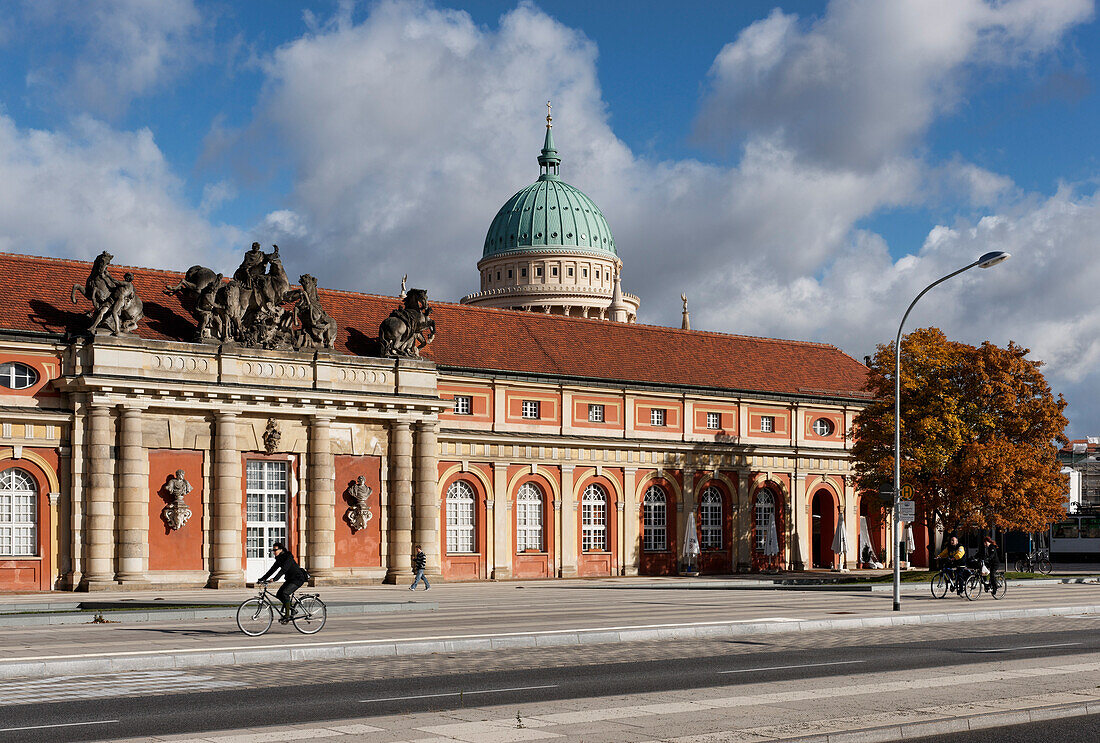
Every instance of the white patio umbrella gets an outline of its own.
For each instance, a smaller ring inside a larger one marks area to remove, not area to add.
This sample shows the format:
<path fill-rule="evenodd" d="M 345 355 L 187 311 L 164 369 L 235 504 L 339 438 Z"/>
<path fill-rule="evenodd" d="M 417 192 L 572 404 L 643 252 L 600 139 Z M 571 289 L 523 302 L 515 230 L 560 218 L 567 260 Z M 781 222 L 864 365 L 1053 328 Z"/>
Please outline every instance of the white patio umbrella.
<path fill-rule="evenodd" d="M 841 557 L 841 565 L 842 569 L 846 569 L 846 554 L 848 548 L 844 517 L 841 514 L 838 519 L 837 526 L 832 545 L 832 552 Z"/>
<path fill-rule="evenodd" d="M 910 553 L 916 549 L 916 547 L 912 524 L 908 523 L 906 527 L 905 537 L 907 549 Z"/>
<path fill-rule="evenodd" d="M 764 547 L 764 554 L 767 556 L 773 556 L 778 555 L 779 549 L 775 517 L 774 514 L 769 514 L 768 519 Z"/>
<path fill-rule="evenodd" d="M 697 557 L 701 552 L 700 543 L 697 536 L 696 524 L 694 512 L 689 512 L 686 521 L 685 533 L 683 545 L 683 558 Z"/>
<path fill-rule="evenodd" d="M 702 551 L 700 545 L 697 535 L 694 511 L 688 513 L 686 522 L 682 553 L 682 558 L 685 564 L 696 566 L 698 557 Z"/>

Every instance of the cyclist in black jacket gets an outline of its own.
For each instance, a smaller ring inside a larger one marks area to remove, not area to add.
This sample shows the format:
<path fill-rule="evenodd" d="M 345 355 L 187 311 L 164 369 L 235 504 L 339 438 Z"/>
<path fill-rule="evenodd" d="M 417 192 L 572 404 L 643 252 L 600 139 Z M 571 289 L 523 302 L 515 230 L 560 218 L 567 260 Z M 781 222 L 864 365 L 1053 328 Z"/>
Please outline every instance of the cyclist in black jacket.
<path fill-rule="evenodd" d="M 291 554 L 285 547 L 283 543 L 278 541 L 273 543 L 271 550 L 275 561 L 271 567 L 257 582 L 266 583 L 269 577 L 274 574 L 273 580 L 278 580 L 280 576 L 284 577 L 284 583 L 277 592 L 276 597 L 281 600 L 283 608 L 283 616 L 279 621 L 284 624 L 290 621 L 291 613 L 291 597 L 308 579 L 308 573 L 298 565 Z"/>
<path fill-rule="evenodd" d="M 987 535 L 983 539 L 983 544 L 978 553 L 978 558 L 989 570 L 989 583 L 991 591 L 995 593 L 997 589 L 997 584 L 996 571 L 999 565 L 999 559 L 998 548 L 992 537 Z"/>

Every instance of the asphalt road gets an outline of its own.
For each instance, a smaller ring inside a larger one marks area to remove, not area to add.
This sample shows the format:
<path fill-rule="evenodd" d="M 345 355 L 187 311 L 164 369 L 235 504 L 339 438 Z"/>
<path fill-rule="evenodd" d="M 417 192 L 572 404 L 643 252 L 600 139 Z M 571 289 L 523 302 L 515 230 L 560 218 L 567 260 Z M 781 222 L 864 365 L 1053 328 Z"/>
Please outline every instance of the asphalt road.
<path fill-rule="evenodd" d="M 1096 743 L 1100 738 L 1100 716 L 1091 715 L 1050 720 L 1008 727 L 1001 727 L 963 733 L 913 739 L 912 743 L 1030 743 L 1054 741 L 1061 743 Z"/>
<path fill-rule="evenodd" d="M 864 631 L 868 643 L 774 648 L 760 641 L 760 651 L 746 650 L 744 641 L 696 644 L 684 643 L 676 657 L 648 657 L 640 651 L 637 660 L 603 663 L 590 657 L 576 664 L 461 672 L 441 668 L 438 673 L 380 678 L 350 678 L 348 661 L 325 664 L 326 671 L 298 678 L 294 665 L 251 667 L 257 684 L 215 691 L 99 699 L 69 699 L 63 702 L 0 706 L 0 741 L 86 741 L 171 733 L 194 733 L 216 730 L 456 709 L 466 706 L 528 704 L 539 702 L 798 679 L 808 680 L 856 674 L 870 678 L 877 672 L 985 663 L 996 657 L 1015 660 L 1046 659 L 1100 651 L 1100 635 L 1064 624 L 1045 631 L 990 630 L 984 636 L 967 636 L 967 629 L 943 625 L 919 641 L 905 641 L 903 634 Z M 995 738 L 960 738 L 956 740 L 1013 740 L 1002 736 Z M 736 652 L 723 652 L 722 645 L 736 646 Z"/>

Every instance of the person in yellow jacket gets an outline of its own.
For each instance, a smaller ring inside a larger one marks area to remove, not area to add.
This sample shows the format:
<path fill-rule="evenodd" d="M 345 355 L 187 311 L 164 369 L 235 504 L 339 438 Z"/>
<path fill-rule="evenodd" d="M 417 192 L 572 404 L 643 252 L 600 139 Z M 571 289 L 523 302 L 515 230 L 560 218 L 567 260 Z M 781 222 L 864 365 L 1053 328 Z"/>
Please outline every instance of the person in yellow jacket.
<path fill-rule="evenodd" d="M 940 566 L 952 568 L 957 593 L 961 595 L 964 589 L 964 577 L 960 569 L 964 563 L 966 553 L 966 549 L 959 542 L 957 536 L 951 536 L 948 543 L 944 548 L 936 557 L 940 560 L 945 560 Z"/>

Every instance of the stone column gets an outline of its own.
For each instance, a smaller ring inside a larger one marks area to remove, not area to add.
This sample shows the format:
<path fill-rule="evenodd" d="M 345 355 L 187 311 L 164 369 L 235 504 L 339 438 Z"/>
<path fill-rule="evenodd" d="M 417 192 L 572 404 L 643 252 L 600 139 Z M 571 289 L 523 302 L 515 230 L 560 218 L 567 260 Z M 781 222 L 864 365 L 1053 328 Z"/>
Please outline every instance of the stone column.
<path fill-rule="evenodd" d="M 628 576 L 636 576 L 639 572 L 640 547 L 639 538 L 639 504 L 636 492 L 637 488 L 636 479 L 637 468 L 625 468 L 624 473 L 624 494 L 625 508 L 622 514 L 624 539 L 622 551 L 624 567 L 624 574 Z"/>
<path fill-rule="evenodd" d="M 139 584 L 148 582 L 148 549 L 149 515 L 147 457 L 143 444 L 142 425 L 142 408 L 124 405 L 120 409 L 120 449 L 118 560 L 117 580 L 124 584 Z"/>
<path fill-rule="evenodd" d="M 316 583 L 333 577 L 335 557 L 336 504 L 334 459 L 331 446 L 331 417 L 315 415 L 310 419 L 310 460 L 308 490 L 310 550 L 307 570 Z"/>
<path fill-rule="evenodd" d="M 440 514 L 440 499 L 438 491 L 438 437 L 439 423 L 435 421 L 426 421 L 417 425 L 416 438 L 416 449 L 414 542 L 420 544 L 427 557 L 427 567 L 426 574 L 430 577 L 437 577 L 441 575 L 441 550 L 439 534 Z"/>
<path fill-rule="evenodd" d="M 209 583 L 212 588 L 225 588 L 242 587 L 244 583 L 242 531 L 244 527 L 243 496 L 241 464 L 241 453 L 238 448 L 237 431 L 238 413 L 220 410 L 215 415 L 213 490 L 213 569 Z"/>
<path fill-rule="evenodd" d="M 388 568 L 385 583 L 396 583 L 411 579 L 411 563 L 413 516 L 413 443 L 410 423 L 402 420 L 392 421 L 390 428 L 391 435 L 390 448 L 391 464 L 389 474 L 390 478 Z"/>
<path fill-rule="evenodd" d="M 809 505 L 805 485 L 806 475 L 796 468 L 792 476 L 792 485 L 789 511 L 790 521 L 787 527 L 790 538 L 788 542 L 788 549 L 790 569 L 797 570 L 803 570 L 810 562 L 810 516 Z"/>
<path fill-rule="evenodd" d="M 84 578 L 88 590 L 100 589 L 114 586 L 113 556 L 115 540 L 114 525 L 115 519 L 114 496 L 114 462 L 111 455 L 111 425 L 109 408 L 102 404 L 93 404 L 90 408 L 90 426 L 88 446 L 89 466 L 88 508 L 86 513 L 87 535 L 87 557 Z"/>
<path fill-rule="evenodd" d="M 76 589 L 82 581 L 85 568 L 84 550 L 85 542 L 85 526 L 84 522 L 85 504 L 85 466 L 88 458 L 86 448 L 87 441 L 85 428 L 87 419 L 88 407 L 83 395 L 73 396 L 74 414 L 70 431 L 69 468 L 69 502 L 70 568 L 65 577 L 66 586 L 72 590 Z"/>
<path fill-rule="evenodd" d="M 737 480 L 739 492 L 737 498 L 736 534 L 734 547 L 736 551 L 736 563 L 739 568 L 750 569 L 752 562 L 752 552 L 755 547 L 753 543 L 753 533 L 755 521 L 755 514 L 753 506 L 752 479 L 749 471 L 740 471 Z"/>
<path fill-rule="evenodd" d="M 578 536 L 577 531 L 578 513 L 576 500 L 574 496 L 574 473 L 575 467 L 571 465 L 562 465 L 562 475 L 560 521 L 561 560 L 560 577 L 575 577 L 577 573 Z"/>

